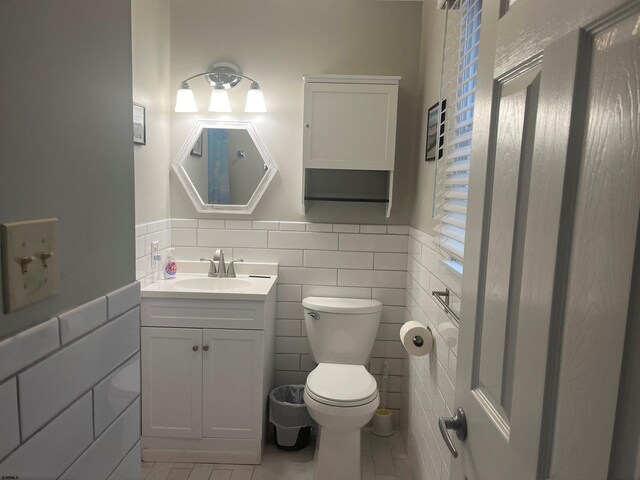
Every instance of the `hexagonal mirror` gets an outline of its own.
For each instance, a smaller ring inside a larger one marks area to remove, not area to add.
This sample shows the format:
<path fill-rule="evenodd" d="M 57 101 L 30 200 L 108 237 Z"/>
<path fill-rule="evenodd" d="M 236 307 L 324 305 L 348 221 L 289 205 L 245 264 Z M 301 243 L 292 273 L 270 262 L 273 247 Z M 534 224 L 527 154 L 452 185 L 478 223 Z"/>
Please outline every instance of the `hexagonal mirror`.
<path fill-rule="evenodd" d="M 276 173 L 277 168 L 260 139 L 252 122 L 238 122 L 199 120 L 191 131 L 172 165 L 175 172 L 189 197 L 198 211 L 204 213 L 226 213 L 249 214 L 254 210 Z"/>

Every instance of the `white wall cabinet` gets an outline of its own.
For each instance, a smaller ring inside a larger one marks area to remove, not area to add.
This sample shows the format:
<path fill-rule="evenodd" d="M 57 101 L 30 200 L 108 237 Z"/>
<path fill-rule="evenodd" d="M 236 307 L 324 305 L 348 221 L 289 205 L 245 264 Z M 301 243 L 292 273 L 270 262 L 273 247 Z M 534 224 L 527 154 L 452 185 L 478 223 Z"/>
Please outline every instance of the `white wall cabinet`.
<path fill-rule="evenodd" d="M 399 77 L 372 76 L 320 75 L 304 77 L 303 178 L 303 204 L 306 211 L 306 202 L 315 200 L 376 202 L 387 203 L 387 217 L 390 211 L 395 153 Z M 384 188 L 379 188 L 379 181 L 371 181 L 371 175 L 365 172 L 378 172 Z M 363 185 L 373 185 L 373 191 L 362 190 Z M 355 172 L 340 174 L 338 170 Z M 333 176 L 326 171 L 335 171 Z"/>
<path fill-rule="evenodd" d="M 231 463 L 259 464 L 261 460 L 263 443 L 266 432 L 266 407 L 268 394 L 273 382 L 275 303 L 275 287 L 263 301 L 233 301 L 233 312 L 244 312 L 239 319 L 219 313 L 230 310 L 229 300 L 193 300 L 165 298 L 143 298 L 141 338 L 142 367 L 142 457 L 147 461 Z M 234 323 L 237 329 L 228 329 Z M 185 301 L 192 307 L 186 308 Z"/>

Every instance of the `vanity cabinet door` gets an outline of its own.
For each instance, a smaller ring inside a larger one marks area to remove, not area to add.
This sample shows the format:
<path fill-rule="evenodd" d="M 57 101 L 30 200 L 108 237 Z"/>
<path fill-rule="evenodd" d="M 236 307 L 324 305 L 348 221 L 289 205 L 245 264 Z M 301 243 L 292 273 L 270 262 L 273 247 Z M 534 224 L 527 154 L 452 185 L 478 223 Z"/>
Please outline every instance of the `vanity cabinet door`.
<path fill-rule="evenodd" d="M 227 330 L 205 329 L 203 333 L 203 429 L 202 436 L 213 438 L 247 438 L 258 439 L 262 437 L 263 409 L 263 363 L 264 335 L 263 331 L 245 330 Z"/>
<path fill-rule="evenodd" d="M 164 328 L 152 328 L 142 327 L 141 333 L 142 377 L 142 432 L 143 436 L 195 438 L 201 437 L 202 414 L 202 329 Z"/>

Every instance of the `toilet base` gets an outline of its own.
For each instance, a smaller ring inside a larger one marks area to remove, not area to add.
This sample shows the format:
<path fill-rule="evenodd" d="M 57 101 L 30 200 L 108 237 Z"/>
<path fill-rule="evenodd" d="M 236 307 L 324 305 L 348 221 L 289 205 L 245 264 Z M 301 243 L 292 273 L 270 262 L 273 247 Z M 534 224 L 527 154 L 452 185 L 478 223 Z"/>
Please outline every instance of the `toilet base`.
<path fill-rule="evenodd" d="M 316 449 L 316 460 L 314 468 L 314 476 L 315 480 L 358 480 L 361 478 L 361 433 L 360 429 L 349 432 L 336 432 L 320 426 L 318 439 Z"/>

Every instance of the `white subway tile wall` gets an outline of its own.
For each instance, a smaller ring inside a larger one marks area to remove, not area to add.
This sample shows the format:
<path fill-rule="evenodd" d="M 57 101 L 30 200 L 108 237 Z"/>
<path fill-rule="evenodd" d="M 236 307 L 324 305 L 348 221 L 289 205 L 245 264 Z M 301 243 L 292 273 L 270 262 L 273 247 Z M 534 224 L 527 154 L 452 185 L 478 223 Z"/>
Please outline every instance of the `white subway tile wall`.
<path fill-rule="evenodd" d="M 106 297 L 101 297 L 60 315 L 59 314 L 60 326 L 60 335 L 61 343 L 65 344 L 104 323 L 107 321 L 107 302 Z"/>
<path fill-rule="evenodd" d="M 135 283 L 77 307 L 33 328 L 0 342 L 0 401 L 0 475 L 14 478 L 50 478 L 81 479 L 135 478 L 139 473 L 139 310 L 140 296 L 139 283 Z M 131 386 L 130 391 L 121 391 L 114 400 L 112 384 Z M 145 225 L 136 229 L 143 236 L 149 233 Z"/>
<path fill-rule="evenodd" d="M 128 480 L 141 478 L 140 473 L 140 442 L 137 442 L 120 464 L 107 480 Z M 136 476 L 132 476 L 132 471 L 133 473 Z"/>
<path fill-rule="evenodd" d="M 59 479 L 64 480 L 107 479 L 129 452 L 132 446 L 138 442 L 140 437 L 139 423 L 140 419 L 140 401 L 138 397 L 134 402 L 129 405 L 124 411 L 82 454 Z"/>
<path fill-rule="evenodd" d="M 172 219 L 158 222 L 155 230 L 145 225 L 137 227 L 138 240 L 145 265 L 150 265 L 148 235 L 161 234 L 163 225 L 171 225 L 171 237 L 178 243 L 161 243 L 161 248 L 174 247 L 173 254 L 178 260 L 198 260 L 202 257 L 210 258 L 215 248 L 224 248 L 227 259 L 242 258 L 247 262 L 278 262 L 275 377 L 276 384 L 304 383 L 309 371 L 314 368 L 300 304 L 302 298 L 309 296 L 328 296 L 378 299 L 385 305 L 369 368 L 381 387 L 385 360 L 389 373 L 387 403 L 400 421 L 416 480 L 448 480 L 450 455 L 439 437 L 437 422 L 439 416 L 450 414 L 453 406 L 457 351 L 457 326 L 436 303 L 431 294 L 433 290 L 450 289 L 452 307 L 459 312 L 461 284 L 460 276 L 442 263 L 442 256 L 433 248 L 432 237 L 411 227 L 393 225 L 319 224 L 300 222 L 225 220 Z M 420 358 L 408 358 L 398 339 L 399 327 L 407 320 L 415 320 L 431 327 L 435 338 L 434 354 Z M 151 271 L 142 269 L 139 279 L 144 286 L 151 281 Z"/>
<path fill-rule="evenodd" d="M 418 230 L 410 228 L 406 291 L 406 321 L 415 320 L 431 328 L 434 338 L 434 351 L 425 357 L 405 357 L 402 365 L 403 377 L 401 426 L 415 480 L 448 480 L 450 476 L 450 466 L 451 456 L 440 436 L 437 423 L 439 416 L 450 416 L 454 408 L 454 393 L 458 326 L 440 307 L 430 292 L 447 288 L 451 291 L 451 302 L 454 309 L 459 313 L 460 277 L 441 262 L 442 257 L 435 251 L 432 237 Z"/>
<path fill-rule="evenodd" d="M 0 385 L 0 426 L 1 435 L 0 436 L 0 458 L 5 456 L 20 444 L 19 420 L 18 407 L 17 386 L 16 379 L 13 378 Z"/>
<path fill-rule="evenodd" d="M 215 248 L 224 248 L 227 261 L 238 258 L 254 262 L 277 262 L 279 266 L 277 297 L 275 380 L 277 384 L 305 382 L 308 372 L 314 368 L 303 319 L 302 298 L 309 296 L 330 296 L 379 299 L 385 306 L 371 364 L 372 373 L 378 377 L 380 383 L 385 359 L 394 366 L 390 368 L 388 407 L 395 409 L 398 420 L 401 400 L 402 373 L 401 368 L 404 351 L 398 339 L 398 331 L 404 320 L 406 272 L 409 228 L 405 226 L 365 225 L 270 221 L 171 219 L 136 227 L 138 251 L 138 279 L 144 287 L 153 281 L 150 253 L 150 242 L 163 236 L 160 246 L 162 250 L 173 247 L 172 254 L 177 260 L 198 260 L 203 257 L 211 258 Z M 168 238 L 163 227 L 170 224 L 170 234 Z"/>
<path fill-rule="evenodd" d="M 28 438 L 70 404 L 72 400 L 95 385 L 122 363 L 123 359 L 129 358 L 139 350 L 139 308 L 134 309 L 107 324 L 103 327 L 60 350 L 41 362 L 18 375 L 20 395 L 20 408 L 21 430 L 23 438 Z"/>
<path fill-rule="evenodd" d="M 139 353 L 123 364 L 93 388 L 94 410 L 94 430 L 96 434 L 100 434 L 116 419 L 118 415 L 140 395 L 140 385 L 138 372 L 140 372 L 140 356 Z M 115 388 L 114 385 L 126 385 L 126 390 L 122 388 Z"/>
<path fill-rule="evenodd" d="M 29 365 L 60 347 L 60 330 L 58 318 L 53 318 L 41 324 L 10 337 L 0 342 L 0 382 L 11 375 Z"/>
<path fill-rule="evenodd" d="M 172 222 L 168 219 L 158 221 L 145 224 L 137 225 L 135 229 L 136 235 L 136 278 L 143 287 L 153 282 L 155 273 L 153 260 L 151 254 L 151 246 L 152 242 L 157 241 L 159 245 L 159 254 L 164 258 L 168 253 L 168 249 L 172 246 L 171 231 Z M 194 219 L 176 219 L 176 227 L 181 229 L 190 229 L 194 230 L 198 225 L 198 220 Z M 221 225 L 224 227 L 224 220 Z"/>

